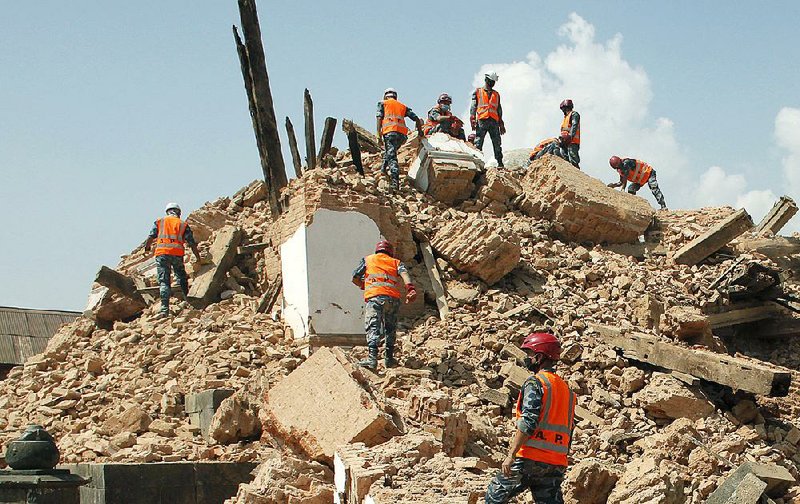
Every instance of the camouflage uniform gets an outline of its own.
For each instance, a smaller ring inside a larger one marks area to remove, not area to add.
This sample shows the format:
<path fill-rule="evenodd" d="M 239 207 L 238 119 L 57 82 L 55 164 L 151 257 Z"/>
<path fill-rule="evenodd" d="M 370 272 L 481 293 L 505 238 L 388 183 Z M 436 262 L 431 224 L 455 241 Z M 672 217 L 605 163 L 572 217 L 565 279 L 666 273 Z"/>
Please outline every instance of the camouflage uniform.
<path fill-rule="evenodd" d="M 478 150 L 482 150 L 484 139 L 488 132 L 493 144 L 494 155 L 499 167 L 503 167 L 503 157 L 499 122 L 491 118 L 481 119 L 477 121 L 476 135 L 474 144 Z M 470 117 L 476 117 L 477 107 L 477 90 L 472 92 L 470 112 Z M 502 105 L 498 103 L 497 113 L 502 122 Z"/>
<path fill-rule="evenodd" d="M 429 110 L 428 115 L 428 119 L 435 124 L 430 131 L 431 134 L 438 132 L 442 132 L 461 140 L 466 141 L 465 133 L 463 128 L 459 128 L 455 132 L 453 129 L 453 121 L 449 119 L 439 122 L 443 114 L 442 113 L 437 106 Z"/>
<path fill-rule="evenodd" d="M 397 317 L 400 305 L 400 299 L 385 295 L 379 295 L 367 299 L 365 305 L 365 327 L 367 346 L 377 348 L 385 341 L 386 347 L 395 347 L 396 335 Z M 366 264 L 363 258 L 353 273 L 354 278 L 364 279 L 366 271 Z M 402 262 L 398 266 L 398 275 L 408 270 Z"/>
<path fill-rule="evenodd" d="M 516 456 L 511 468 L 512 475 L 508 476 L 498 472 L 489 485 L 485 497 L 485 504 L 507 504 L 511 499 L 529 489 L 537 504 L 563 504 L 561 486 L 566 470 L 565 466 L 553 465 Z M 516 429 L 530 436 L 536 429 L 538 424 L 542 406 L 543 390 L 541 383 L 534 377 L 530 376 L 523 385 L 521 392 L 522 397 L 521 410 L 521 415 L 516 424 Z"/>
<path fill-rule="evenodd" d="M 657 181 L 655 169 L 651 169 L 650 175 L 647 181 L 647 184 L 656 200 L 662 209 L 666 208 L 665 200 Z M 622 167 L 620 170 L 621 175 L 627 179 L 627 174 L 636 169 L 636 159 L 626 158 L 622 162 Z M 642 185 L 635 183 L 630 183 L 626 191 L 631 194 L 636 194 Z"/>
<path fill-rule="evenodd" d="M 534 156 L 534 160 L 540 159 L 542 157 L 546 154 L 549 154 L 557 156 L 565 160 L 569 161 L 569 155 L 567 149 L 563 148 L 558 140 L 554 140 L 548 144 L 540 151 Z"/>
<path fill-rule="evenodd" d="M 397 152 L 402 145 L 406 141 L 407 136 L 395 131 L 383 135 L 384 147 L 383 163 L 381 171 L 384 173 L 389 172 L 392 179 L 392 185 L 399 188 L 399 165 L 397 157 Z M 419 117 L 412 111 L 410 107 L 406 107 L 406 111 L 405 116 L 416 123 Z M 384 104 L 381 100 L 377 105 L 377 111 L 376 116 L 382 120 L 384 117 Z"/>
<path fill-rule="evenodd" d="M 189 290 L 187 274 L 184 265 L 184 256 L 165 255 L 154 256 L 157 268 L 157 277 L 159 284 L 159 291 L 161 302 L 161 313 L 164 315 L 169 315 L 169 301 L 171 294 L 171 271 L 174 271 L 176 279 L 184 296 L 188 295 Z M 187 224 L 183 237 L 186 245 L 192 246 L 197 245 L 190 227 Z M 158 234 L 158 226 L 156 221 L 149 235 L 150 238 L 156 238 Z"/>

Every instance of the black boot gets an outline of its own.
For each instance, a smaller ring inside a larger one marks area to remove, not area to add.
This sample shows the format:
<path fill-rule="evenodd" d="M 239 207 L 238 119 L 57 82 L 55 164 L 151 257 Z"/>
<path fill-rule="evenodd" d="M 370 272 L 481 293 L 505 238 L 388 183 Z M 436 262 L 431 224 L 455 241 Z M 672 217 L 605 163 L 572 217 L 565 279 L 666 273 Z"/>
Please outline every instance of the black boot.
<path fill-rule="evenodd" d="M 378 354 L 378 347 L 369 346 L 369 354 L 367 359 L 360 361 L 359 364 L 361 366 L 374 371 L 377 369 Z"/>
<path fill-rule="evenodd" d="M 396 367 L 398 365 L 398 361 L 394 357 L 394 346 L 387 346 L 385 349 L 385 355 L 384 360 L 385 368 L 387 369 Z"/>

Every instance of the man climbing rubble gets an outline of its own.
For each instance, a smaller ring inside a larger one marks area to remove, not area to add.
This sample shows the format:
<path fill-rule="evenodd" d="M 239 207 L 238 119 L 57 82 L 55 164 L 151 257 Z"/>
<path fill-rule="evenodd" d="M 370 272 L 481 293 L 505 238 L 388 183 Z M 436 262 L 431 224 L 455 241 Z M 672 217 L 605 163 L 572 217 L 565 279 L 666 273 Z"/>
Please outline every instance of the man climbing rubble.
<path fill-rule="evenodd" d="M 537 145 L 531 153 L 529 159 L 532 161 L 539 159 L 547 154 L 554 155 L 568 161 L 568 146 L 570 145 L 571 139 L 568 132 L 562 132 L 559 137 L 551 138 L 544 140 Z"/>
<path fill-rule="evenodd" d="M 471 128 L 476 131 L 475 146 L 482 151 L 485 137 L 488 132 L 492 140 L 495 158 L 499 167 L 503 167 L 503 156 L 501 142 L 501 136 L 506 132 L 503 120 L 503 115 L 499 93 L 493 89 L 499 77 L 496 72 L 485 74 L 485 84 L 483 88 L 478 88 L 472 93 L 470 113 L 470 120 Z"/>
<path fill-rule="evenodd" d="M 363 258 L 353 273 L 352 282 L 364 290 L 365 308 L 365 327 L 369 357 L 358 364 L 374 371 L 377 367 L 378 347 L 385 338 L 385 351 L 384 364 L 387 369 L 397 365 L 394 353 L 397 318 L 401 296 L 399 285 L 401 278 L 405 283 L 406 292 L 405 303 L 413 302 L 418 294 L 404 264 L 394 257 L 393 245 L 384 239 L 376 244 L 375 253 Z"/>
<path fill-rule="evenodd" d="M 166 205 L 164 217 L 155 221 L 152 229 L 144 245 L 145 251 L 149 252 L 153 243 L 156 244 L 154 253 L 157 270 L 161 303 L 160 317 L 167 317 L 169 313 L 169 301 L 171 293 L 171 271 L 173 271 L 184 296 L 188 295 L 189 289 L 186 271 L 184 266 L 185 244 L 189 245 L 197 261 L 201 263 L 201 257 L 191 229 L 186 221 L 180 220 L 181 212 L 180 206 L 176 203 L 171 202 Z"/>
<path fill-rule="evenodd" d="M 620 177 L 619 182 L 608 184 L 608 187 L 619 187 L 624 191 L 628 181 L 632 182 L 626 191 L 631 194 L 636 194 L 641 187 L 646 183 L 660 206 L 662 210 L 667 209 L 664 197 L 659 187 L 656 177 L 656 171 L 648 164 L 640 160 L 629 158 L 621 158 L 615 155 L 610 158 L 609 162 L 610 166 L 618 172 Z"/>
<path fill-rule="evenodd" d="M 399 189 L 399 166 L 397 156 L 397 152 L 407 138 L 408 129 L 405 125 L 405 118 L 407 117 L 416 123 L 416 127 L 420 137 L 424 136 L 421 119 L 408 107 L 397 100 L 397 91 L 391 87 L 384 91 L 384 99 L 377 104 L 376 124 L 377 128 L 377 135 L 379 144 L 383 143 L 384 151 L 382 173 L 390 172 L 391 178 L 391 187 L 395 190 Z"/>
<path fill-rule="evenodd" d="M 574 109 L 574 105 L 572 99 L 565 99 L 560 103 L 560 108 L 564 116 L 561 126 L 561 134 L 567 133 L 569 136 L 569 143 L 566 148 L 568 155 L 568 161 L 576 167 L 580 169 L 579 165 L 580 161 L 579 153 L 580 143 L 580 116 Z"/>
<path fill-rule="evenodd" d="M 445 133 L 455 138 L 466 141 L 466 137 L 463 127 L 463 122 L 451 112 L 452 99 L 448 93 L 442 93 L 438 98 L 437 105 L 428 111 L 428 118 L 423 127 L 425 135 L 441 132 Z"/>
<path fill-rule="evenodd" d="M 552 333 L 532 333 L 525 338 L 521 347 L 526 352 L 525 365 L 533 374 L 524 382 L 516 404 L 516 430 L 507 456 L 502 465 L 502 469 L 489 484 L 485 497 L 485 504 L 507 503 L 529 488 L 536 504 L 563 504 L 561 486 L 568 463 L 568 456 L 574 423 L 574 408 L 577 395 L 571 391 L 565 381 L 554 373 L 553 369 L 560 356 L 561 348 L 559 340 Z"/>

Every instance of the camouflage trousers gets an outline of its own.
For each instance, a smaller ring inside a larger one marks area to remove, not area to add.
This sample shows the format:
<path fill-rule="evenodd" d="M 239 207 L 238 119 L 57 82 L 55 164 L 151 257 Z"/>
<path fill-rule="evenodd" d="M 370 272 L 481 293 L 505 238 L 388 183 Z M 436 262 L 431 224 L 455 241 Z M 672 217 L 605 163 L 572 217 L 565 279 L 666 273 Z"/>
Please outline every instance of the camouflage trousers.
<path fill-rule="evenodd" d="M 662 192 L 661 191 L 656 178 L 656 174 L 655 170 L 652 170 L 649 179 L 647 180 L 647 184 L 656 200 L 662 208 L 666 208 L 665 200 Z M 631 183 L 626 191 L 631 194 L 635 194 L 643 186 L 635 183 Z"/>
<path fill-rule="evenodd" d="M 171 271 L 173 271 L 183 294 L 187 296 L 189 289 L 187 276 L 184 265 L 184 256 L 160 255 L 155 257 L 157 269 L 157 277 L 159 284 L 159 290 L 161 301 L 161 313 L 169 315 L 169 301 L 171 293 Z"/>
<path fill-rule="evenodd" d="M 379 295 L 367 300 L 365 308 L 365 328 L 368 347 L 373 347 L 377 348 L 385 341 L 386 347 L 395 347 L 397 316 L 400 304 L 400 300 L 391 296 Z"/>
<path fill-rule="evenodd" d="M 485 504 L 501 504 L 508 503 L 512 499 L 526 490 L 530 490 L 536 504 L 564 504 L 561 487 L 566 467 L 558 466 L 535 461 L 526 458 L 516 457 L 511 467 L 512 474 L 506 477 L 500 471 L 490 483 L 487 489 L 485 497 Z"/>
<path fill-rule="evenodd" d="M 478 121 L 476 131 L 476 136 L 474 144 L 478 150 L 482 150 L 486 134 L 488 133 L 492 141 L 494 151 L 494 155 L 499 167 L 503 167 L 503 156 L 501 142 L 501 136 L 498 122 L 493 119 L 483 119 Z"/>
<path fill-rule="evenodd" d="M 568 157 L 567 160 L 577 168 L 579 168 L 580 159 L 579 152 L 580 144 L 569 144 L 566 149 Z"/>
<path fill-rule="evenodd" d="M 387 169 L 391 176 L 393 186 L 399 187 L 399 165 L 397 157 L 397 153 L 402 144 L 406 141 L 407 137 L 398 132 L 392 132 L 387 133 L 383 136 L 384 148 L 382 172 L 386 173 Z"/>

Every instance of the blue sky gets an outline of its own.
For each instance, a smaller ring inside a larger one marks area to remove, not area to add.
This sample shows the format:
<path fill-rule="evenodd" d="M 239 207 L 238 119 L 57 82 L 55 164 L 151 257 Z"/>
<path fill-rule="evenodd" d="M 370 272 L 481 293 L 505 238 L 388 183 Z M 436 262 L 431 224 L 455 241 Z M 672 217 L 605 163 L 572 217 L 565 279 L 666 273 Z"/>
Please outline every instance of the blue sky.
<path fill-rule="evenodd" d="M 302 131 L 302 92 L 308 86 L 314 97 L 318 133 L 325 116 L 350 117 L 372 129 L 375 104 L 384 88 L 392 85 L 416 112 L 425 112 L 442 90 L 454 95 L 456 110 L 461 110 L 484 69 L 498 69 L 509 129 L 507 147 L 527 147 L 558 129 L 560 97 L 572 96 L 585 122 L 582 151 L 587 172 L 611 181 L 604 159 L 613 153 L 642 157 L 655 165 L 670 207 L 741 203 L 759 218 L 777 194 L 800 196 L 800 96 L 796 90 L 800 69 L 790 55 L 800 14 L 800 2 L 780 2 L 736 8 L 729 2 L 408 2 L 390 5 L 376 2 L 262 2 L 258 3 L 278 122 L 288 115 Z M 0 252 L 0 305 L 82 310 L 93 275 L 101 264 L 113 265 L 144 238 L 166 201 L 176 200 L 189 211 L 216 197 L 229 195 L 261 174 L 230 25 L 239 23 L 235 0 L 107 2 L 45 1 L 7 3 L 0 20 L 0 214 L 6 233 Z M 544 83 L 540 90 L 530 86 L 537 78 Z M 335 143 L 343 146 L 340 130 Z"/>

